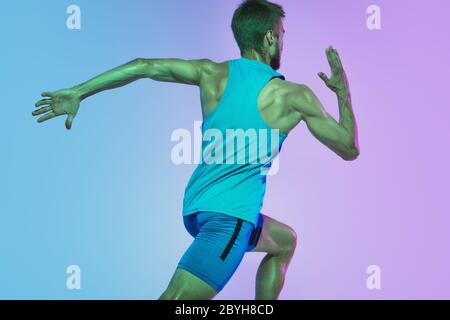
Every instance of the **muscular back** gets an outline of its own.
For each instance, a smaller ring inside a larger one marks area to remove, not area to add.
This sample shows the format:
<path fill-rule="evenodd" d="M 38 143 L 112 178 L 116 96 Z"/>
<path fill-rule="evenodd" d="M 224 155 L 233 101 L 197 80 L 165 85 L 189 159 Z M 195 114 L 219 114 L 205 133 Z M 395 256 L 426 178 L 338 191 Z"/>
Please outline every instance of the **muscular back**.
<path fill-rule="evenodd" d="M 289 133 L 301 120 L 301 114 L 287 104 L 285 99 L 296 84 L 276 78 L 273 78 L 262 90 L 258 98 L 258 111 L 266 123 L 271 127 L 285 133 Z M 217 63 L 210 61 L 204 66 L 200 84 L 200 95 L 203 118 L 207 117 L 217 106 L 225 91 L 228 79 L 228 62 Z"/>

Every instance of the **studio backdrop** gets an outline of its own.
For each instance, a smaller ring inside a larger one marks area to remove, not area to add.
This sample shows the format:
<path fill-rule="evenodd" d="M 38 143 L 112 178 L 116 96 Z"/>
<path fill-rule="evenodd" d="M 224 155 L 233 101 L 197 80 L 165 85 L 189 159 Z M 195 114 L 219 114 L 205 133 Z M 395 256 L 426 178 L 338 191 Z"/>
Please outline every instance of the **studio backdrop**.
<path fill-rule="evenodd" d="M 143 80 L 115 90 L 103 92 L 84 101 L 70 131 L 64 127 L 65 116 L 39 124 L 31 114 L 42 92 L 70 87 L 136 58 L 210 59 L 217 62 L 241 57 L 230 27 L 232 14 L 241 1 L 179 0 L 7 1 L 1 3 L 0 35 L 1 43 L 0 71 L 2 112 L 0 130 L 0 299 L 157 299 L 167 286 L 179 260 L 192 241 L 182 221 L 183 192 L 196 163 L 177 164 L 171 155 L 177 143 L 171 134 L 185 128 L 194 140 L 196 127 L 202 119 L 198 87 Z M 277 173 L 268 177 L 263 212 L 295 228 L 299 244 L 291 263 L 280 299 L 450 299 L 450 157 L 449 22 L 450 2 L 446 0 L 418 1 L 356 0 L 279 0 L 286 13 L 284 46 L 280 71 L 287 80 L 308 85 L 319 97 L 329 113 L 338 118 L 337 99 L 316 74 L 329 71 L 324 49 L 331 45 L 338 50 L 348 76 L 358 128 L 360 155 L 356 161 L 344 161 L 315 140 L 303 123 L 291 132 L 284 144 Z M 248 253 L 226 287 L 215 299 L 254 299 L 255 273 L 264 253 Z"/>

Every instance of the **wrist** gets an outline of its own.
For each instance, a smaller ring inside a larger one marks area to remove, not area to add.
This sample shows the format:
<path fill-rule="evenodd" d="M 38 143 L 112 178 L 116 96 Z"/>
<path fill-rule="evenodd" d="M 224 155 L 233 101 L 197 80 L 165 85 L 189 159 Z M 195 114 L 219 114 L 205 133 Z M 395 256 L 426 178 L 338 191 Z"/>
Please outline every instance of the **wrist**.
<path fill-rule="evenodd" d="M 344 91 L 337 92 L 338 104 L 340 108 L 351 108 L 351 95 L 349 90 L 342 90 Z"/>
<path fill-rule="evenodd" d="M 72 87 L 71 89 L 73 93 L 80 101 L 84 100 L 87 96 L 83 91 L 82 88 L 82 84 Z"/>
<path fill-rule="evenodd" d="M 339 101 L 347 102 L 350 98 L 350 91 L 346 88 L 344 89 L 339 89 L 336 93 L 337 96 Z"/>
<path fill-rule="evenodd" d="M 341 99 L 345 99 L 349 94 L 348 90 L 344 88 L 340 88 L 336 91 L 336 95 Z"/>

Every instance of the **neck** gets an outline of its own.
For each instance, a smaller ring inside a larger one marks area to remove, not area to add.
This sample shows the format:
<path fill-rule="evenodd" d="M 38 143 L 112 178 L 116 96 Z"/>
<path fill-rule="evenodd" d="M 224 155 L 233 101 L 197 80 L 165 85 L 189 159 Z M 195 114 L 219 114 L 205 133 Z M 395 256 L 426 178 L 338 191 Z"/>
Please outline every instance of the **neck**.
<path fill-rule="evenodd" d="M 241 56 L 248 59 L 255 60 L 261 62 L 270 66 L 270 58 L 268 55 L 264 54 L 264 55 L 259 53 L 254 50 L 253 50 L 250 52 L 245 53 Z"/>

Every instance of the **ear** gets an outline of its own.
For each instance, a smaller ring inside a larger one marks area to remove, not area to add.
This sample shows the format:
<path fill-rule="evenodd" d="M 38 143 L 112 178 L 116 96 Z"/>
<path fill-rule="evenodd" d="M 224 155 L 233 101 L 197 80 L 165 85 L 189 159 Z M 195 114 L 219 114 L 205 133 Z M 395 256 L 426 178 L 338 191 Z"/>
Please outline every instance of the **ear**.
<path fill-rule="evenodd" d="M 273 30 L 268 30 L 267 34 L 266 32 L 266 37 L 268 41 L 268 44 L 271 45 L 275 42 L 275 36 Z"/>

